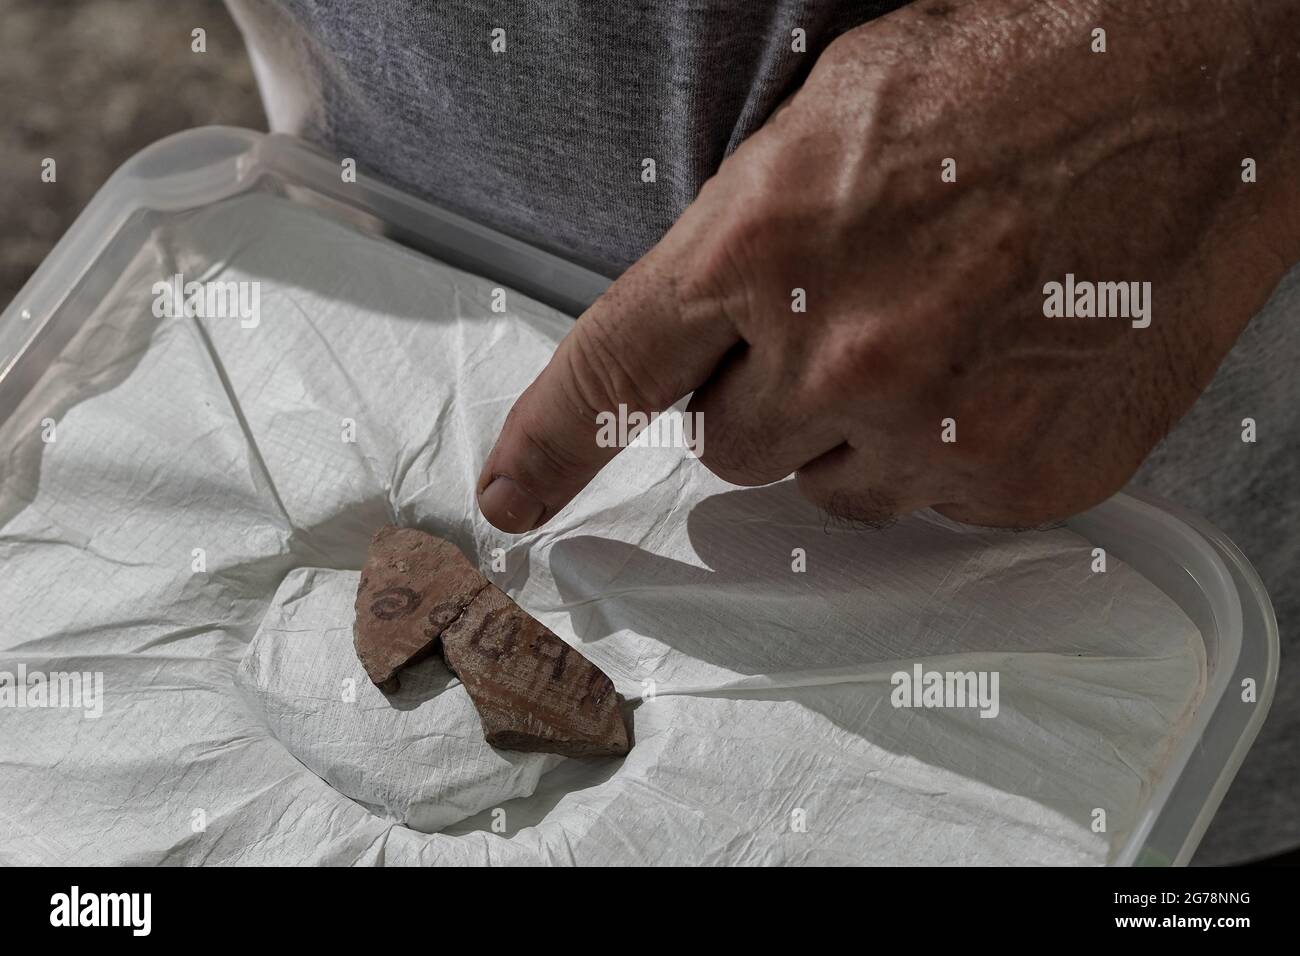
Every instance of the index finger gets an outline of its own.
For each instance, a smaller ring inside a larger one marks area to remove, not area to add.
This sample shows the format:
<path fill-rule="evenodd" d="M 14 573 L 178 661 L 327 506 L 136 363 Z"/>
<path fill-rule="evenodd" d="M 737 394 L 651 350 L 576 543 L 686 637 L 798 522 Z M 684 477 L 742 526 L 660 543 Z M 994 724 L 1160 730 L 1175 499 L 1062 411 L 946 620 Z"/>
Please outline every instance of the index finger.
<path fill-rule="evenodd" d="M 494 528 L 519 534 L 544 524 L 578 494 L 621 449 L 597 443 L 600 412 L 659 413 L 702 384 L 738 338 L 738 332 L 711 301 L 682 288 L 682 279 L 665 265 L 671 259 L 656 248 L 614 283 L 577 321 L 538 377 L 517 399 L 479 476 L 477 494 L 480 510 Z"/>

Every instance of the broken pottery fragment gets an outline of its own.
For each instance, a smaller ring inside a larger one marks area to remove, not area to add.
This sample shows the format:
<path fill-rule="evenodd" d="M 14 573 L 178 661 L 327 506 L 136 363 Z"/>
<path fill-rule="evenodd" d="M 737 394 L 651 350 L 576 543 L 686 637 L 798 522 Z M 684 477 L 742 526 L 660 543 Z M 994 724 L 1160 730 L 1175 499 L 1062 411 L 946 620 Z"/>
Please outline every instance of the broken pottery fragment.
<path fill-rule="evenodd" d="M 609 678 L 602 671 L 525 612 L 497 587 L 490 585 L 477 594 L 461 616 L 447 628 L 442 637 L 443 659 L 466 687 L 480 715 L 487 743 L 504 749 L 558 753 L 573 756 L 621 755 L 628 752 L 629 744 L 618 697 Z"/>
<path fill-rule="evenodd" d="M 397 671 L 434 653 L 443 631 L 489 583 L 454 544 L 419 531 L 386 526 L 373 535 L 355 601 L 354 647 L 372 683 L 389 692 L 397 689 Z"/>
<path fill-rule="evenodd" d="M 358 656 L 372 681 L 388 692 L 395 689 L 398 670 L 440 649 L 447 664 L 465 686 L 479 714 L 488 744 L 502 749 L 556 753 L 571 756 L 626 755 L 630 746 L 619 697 L 606 674 L 533 618 L 477 571 L 453 544 L 420 531 L 387 526 L 374 535 L 357 594 L 354 641 Z"/>

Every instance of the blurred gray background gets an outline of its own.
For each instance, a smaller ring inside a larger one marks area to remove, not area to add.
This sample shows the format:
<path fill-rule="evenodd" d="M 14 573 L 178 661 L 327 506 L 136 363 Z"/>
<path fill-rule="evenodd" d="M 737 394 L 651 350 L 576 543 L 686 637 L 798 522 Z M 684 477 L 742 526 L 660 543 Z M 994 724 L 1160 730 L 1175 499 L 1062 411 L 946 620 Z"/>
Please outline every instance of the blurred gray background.
<path fill-rule="evenodd" d="M 4 212 L 3 240 L 0 244 L 0 310 L 7 305 L 95 192 L 122 162 L 151 142 L 182 129 L 215 123 L 265 129 L 266 123 L 242 40 L 221 0 L 0 0 L 0 166 L 8 174 L 0 179 L 0 207 Z M 41 161 L 47 156 L 57 160 L 57 183 L 41 182 Z M 206 29 L 207 53 L 191 53 L 191 30 Z"/>

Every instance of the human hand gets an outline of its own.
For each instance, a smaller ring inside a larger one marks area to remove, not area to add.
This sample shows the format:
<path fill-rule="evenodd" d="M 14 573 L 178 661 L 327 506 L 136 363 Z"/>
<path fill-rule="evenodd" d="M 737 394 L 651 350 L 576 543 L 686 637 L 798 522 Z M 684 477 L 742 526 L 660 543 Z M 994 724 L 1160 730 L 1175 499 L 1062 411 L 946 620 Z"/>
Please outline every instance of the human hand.
<path fill-rule="evenodd" d="M 1185 0 L 1077 0 L 940 0 L 914 5 L 847 33 L 825 49 L 803 87 L 727 160 L 665 237 L 584 314 L 513 408 L 479 478 L 479 507 L 496 528 L 519 533 L 550 520 L 618 450 L 597 445 L 597 415 L 620 407 L 659 412 L 693 390 L 690 406 L 707 424 L 702 463 L 735 485 L 759 485 L 796 474 L 801 493 L 835 516 L 876 525 L 927 505 L 961 521 L 998 526 L 1033 526 L 1081 511 L 1116 492 L 1208 383 L 1223 356 L 1300 250 L 1300 2 L 1199 4 Z M 1070 318 L 1044 316 L 1045 286 L 1070 276 L 1089 282 L 1150 283 L 1144 317 Z M 1107 53 L 1092 52 L 1096 26 L 1107 30 Z M 1247 157 L 1257 164 L 1258 182 L 1242 181 Z M 794 290 L 804 290 L 807 311 L 793 311 Z"/>

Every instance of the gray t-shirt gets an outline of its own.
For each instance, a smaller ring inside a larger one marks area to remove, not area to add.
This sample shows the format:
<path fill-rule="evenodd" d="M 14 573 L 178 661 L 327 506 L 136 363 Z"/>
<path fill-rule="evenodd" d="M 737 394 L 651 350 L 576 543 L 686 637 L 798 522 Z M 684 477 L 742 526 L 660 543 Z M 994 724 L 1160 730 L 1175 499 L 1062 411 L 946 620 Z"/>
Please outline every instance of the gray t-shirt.
<path fill-rule="evenodd" d="M 320 4 L 306 0 L 229 0 L 250 47 L 273 129 L 297 133 L 414 194 L 614 277 L 660 238 L 719 165 L 806 76 L 821 49 L 846 29 L 905 4 L 902 0 L 663 0 L 644 2 L 460 0 L 435 4 L 380 2 Z M 795 29 L 805 30 L 807 53 L 793 51 Z M 654 159 L 654 184 L 642 182 L 645 159 Z"/>
<path fill-rule="evenodd" d="M 838 34 L 903 5 L 903 0 L 661 0 L 650 2 L 455 0 L 430 5 L 373 0 L 331 5 L 302 0 L 227 0 L 247 40 L 273 129 L 302 136 L 407 191 L 614 277 L 643 254 L 667 230 L 722 161 L 801 83 L 821 50 Z M 1300 364 L 1300 273 L 1293 273 L 1266 310 L 1256 318 L 1194 409 L 1147 461 L 1136 482 L 1203 514 L 1236 541 L 1261 574 L 1274 599 L 1283 639 L 1282 673 L 1272 714 L 1201 846 L 1196 862 L 1230 862 L 1300 846 L 1300 754 L 1291 744 L 1300 732 L 1300 679 L 1289 650 L 1300 644 L 1300 605 L 1292 583 L 1300 566 L 1300 412 L 1294 371 Z M 1241 441 L 1241 420 L 1255 418 L 1260 438 L 1252 445 Z M 794 30 L 803 30 L 807 52 L 796 52 Z M 646 159 L 654 160 L 654 183 L 643 181 Z"/>

